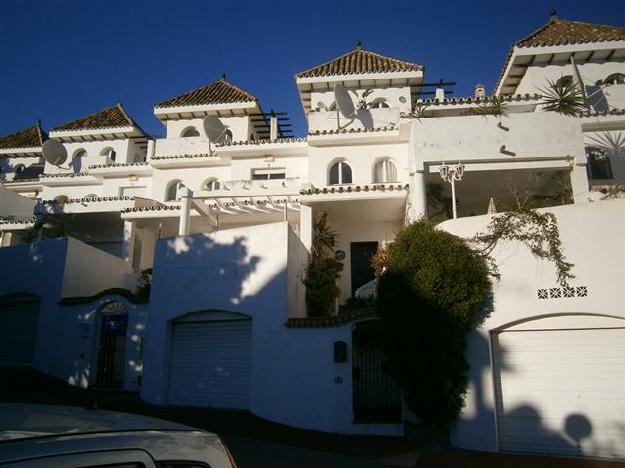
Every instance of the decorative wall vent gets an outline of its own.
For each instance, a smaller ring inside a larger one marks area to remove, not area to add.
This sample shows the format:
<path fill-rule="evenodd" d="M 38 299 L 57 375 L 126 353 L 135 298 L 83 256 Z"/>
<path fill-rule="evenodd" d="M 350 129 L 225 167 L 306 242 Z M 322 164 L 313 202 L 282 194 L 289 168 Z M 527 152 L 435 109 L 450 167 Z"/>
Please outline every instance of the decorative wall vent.
<path fill-rule="evenodd" d="M 574 287 L 568 286 L 566 287 L 543 288 L 537 289 L 537 296 L 539 300 L 554 299 L 563 298 L 584 297 L 588 297 L 588 290 L 587 286 L 578 286 Z"/>

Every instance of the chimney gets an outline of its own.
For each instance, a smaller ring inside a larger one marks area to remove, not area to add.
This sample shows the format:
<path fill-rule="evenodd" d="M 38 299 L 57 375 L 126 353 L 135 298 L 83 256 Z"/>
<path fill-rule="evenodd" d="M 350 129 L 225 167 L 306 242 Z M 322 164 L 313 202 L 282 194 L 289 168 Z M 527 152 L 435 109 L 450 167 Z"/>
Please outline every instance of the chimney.
<path fill-rule="evenodd" d="M 437 87 L 435 91 L 435 99 L 442 101 L 445 99 L 445 92 L 443 87 L 441 86 L 439 87 Z"/>
<path fill-rule="evenodd" d="M 555 9 L 551 9 L 549 15 L 549 21 L 551 22 L 556 20 L 559 19 L 558 14 L 557 16 L 557 12 Z"/>
<path fill-rule="evenodd" d="M 477 100 L 478 98 L 482 99 L 486 97 L 485 88 L 486 87 L 482 84 L 478 83 L 475 87 L 475 92 L 474 96 Z"/>
<path fill-rule="evenodd" d="M 276 116 L 272 115 L 270 118 L 270 140 L 273 141 L 278 139 L 278 120 Z"/>

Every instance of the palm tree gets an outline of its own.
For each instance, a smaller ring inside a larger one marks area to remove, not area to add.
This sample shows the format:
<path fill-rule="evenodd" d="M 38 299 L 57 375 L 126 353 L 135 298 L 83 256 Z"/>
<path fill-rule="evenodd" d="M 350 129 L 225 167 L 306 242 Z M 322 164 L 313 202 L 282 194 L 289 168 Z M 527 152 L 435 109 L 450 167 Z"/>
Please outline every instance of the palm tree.
<path fill-rule="evenodd" d="M 543 108 L 548 111 L 553 111 L 567 115 L 574 114 L 586 110 L 585 99 L 578 82 L 574 80 L 561 80 L 555 82 L 549 79 L 546 89 L 539 89 L 543 102 Z"/>

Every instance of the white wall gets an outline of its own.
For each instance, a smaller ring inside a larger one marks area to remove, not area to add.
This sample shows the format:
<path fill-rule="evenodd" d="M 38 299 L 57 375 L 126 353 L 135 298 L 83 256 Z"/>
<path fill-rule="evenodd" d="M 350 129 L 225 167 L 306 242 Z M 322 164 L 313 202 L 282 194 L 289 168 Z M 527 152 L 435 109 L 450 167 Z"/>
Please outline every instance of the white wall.
<path fill-rule="evenodd" d="M 387 157 L 393 160 L 397 168 L 398 183 L 407 184 L 409 180 L 408 171 L 407 144 L 403 143 L 395 143 L 397 144 L 357 145 L 330 147 L 309 147 L 309 181 L 316 187 L 324 187 L 329 185 L 329 171 L 332 164 L 340 159 L 344 160 L 352 167 L 353 185 L 373 184 L 373 170 L 375 163 L 379 160 Z"/>
<path fill-rule="evenodd" d="M 493 451 L 497 450 L 493 386 L 493 371 L 490 354 L 490 331 L 520 320 L 564 314 L 559 326 L 566 328 L 568 316 L 572 329 L 580 314 L 588 314 L 587 325 L 601 327 L 605 315 L 625 319 L 625 294 L 622 287 L 625 281 L 625 199 L 597 202 L 548 208 L 558 217 L 559 229 L 565 255 L 575 266 L 573 272 L 576 277 L 569 283 L 573 286 L 587 286 L 589 296 L 541 300 L 537 295 L 537 289 L 557 287 L 555 271 L 551 264 L 535 259 L 524 246 L 514 243 L 501 243 L 493 253 L 501 272 L 501 281 L 494 283 L 494 312 L 469 339 L 468 359 L 471 366 L 470 385 L 465 408 L 453 434 L 453 444 L 457 447 Z M 490 217 L 481 216 L 447 221 L 439 226 L 454 234 L 466 237 L 485 230 Z M 591 419 L 597 415 L 585 415 Z"/>
<path fill-rule="evenodd" d="M 286 222 L 207 234 L 163 239 L 158 242 L 156 254 L 145 349 L 144 383 L 141 392 L 142 398 L 149 403 L 167 404 L 167 385 L 168 347 L 172 320 L 187 313 L 214 309 L 250 315 L 253 323 L 250 411 L 262 417 L 298 427 L 337 432 L 400 434 L 400 426 L 352 425 L 351 364 L 333 362 L 333 342 L 339 339 L 351 344 L 351 326 L 317 329 L 291 329 L 285 327 L 289 302 L 295 297 L 288 293 L 291 281 L 297 281 L 298 261 L 289 266 L 287 254 L 298 248 Z"/>
<path fill-rule="evenodd" d="M 540 90 L 546 88 L 549 80 L 556 82 L 560 77 L 568 75 L 575 76 L 571 63 L 566 64 L 538 66 L 534 65 L 528 68 L 517 89 L 516 93 L 520 94 L 531 93 L 529 94 L 540 93 Z M 621 59 L 607 62 L 597 62 L 581 63 L 577 65 L 581 76 L 588 91 L 595 91 L 594 87 L 597 81 L 603 80 L 613 73 L 625 73 L 625 60 Z M 603 93 L 609 105 L 614 108 L 621 109 L 625 107 L 625 102 L 624 85 L 617 85 L 603 88 Z"/>
<path fill-rule="evenodd" d="M 504 162 L 512 162 L 523 158 L 574 157 L 578 163 L 586 163 L 580 122 L 573 118 L 550 112 L 551 113 L 528 113 L 512 114 L 499 118 L 492 116 L 467 116 L 432 119 L 413 120 L 411 140 L 414 146 L 417 169 L 423 168 L 423 162 L 443 162 L 452 163 L 458 160 L 468 161 L 473 160 L 492 160 Z M 503 144 L 506 150 L 515 154 L 501 154 L 500 149 Z M 524 166 L 520 162 L 519 169 Z"/>
<path fill-rule="evenodd" d="M 33 211 L 36 203 L 35 200 L 19 195 L 4 187 L 0 186 L 0 216 L 11 216 L 29 218 L 33 216 Z"/>
<path fill-rule="evenodd" d="M 68 240 L 68 248 L 64 274 L 64 279 L 62 293 L 64 297 L 83 296 L 90 296 L 109 288 L 132 288 L 134 275 L 128 263 L 118 257 L 109 254 L 97 248 L 88 245 L 71 237 Z"/>
<path fill-rule="evenodd" d="M 175 120 L 171 119 L 166 121 L 166 139 L 180 139 L 183 131 L 189 127 L 195 127 L 200 134 L 200 137 L 189 138 L 189 140 L 203 140 L 207 137 L 204 130 L 203 123 L 203 118 L 193 118 L 189 119 L 183 119 Z M 250 124 L 250 117 L 246 116 L 238 117 L 220 117 L 221 122 L 233 133 L 233 141 L 247 141 L 252 131 Z M 158 151 L 159 140 L 157 140 L 157 155 Z"/>
<path fill-rule="evenodd" d="M 366 99 L 367 102 L 371 102 L 377 98 L 381 97 L 386 98 L 386 103 L 391 108 L 398 108 L 400 112 L 411 112 L 411 98 L 409 86 L 400 87 L 374 88 L 372 93 Z M 313 90 L 311 93 L 311 106 L 313 110 L 318 107 L 319 102 L 323 103 L 328 109 L 334 101 L 334 93 L 333 88 L 329 90 Z M 358 99 L 351 90 L 348 92 L 354 104 L 357 104 Z M 364 88 L 355 89 L 359 97 L 363 95 Z M 404 98 L 405 102 L 401 102 L 399 98 Z M 314 112 L 308 115 L 313 116 Z"/>

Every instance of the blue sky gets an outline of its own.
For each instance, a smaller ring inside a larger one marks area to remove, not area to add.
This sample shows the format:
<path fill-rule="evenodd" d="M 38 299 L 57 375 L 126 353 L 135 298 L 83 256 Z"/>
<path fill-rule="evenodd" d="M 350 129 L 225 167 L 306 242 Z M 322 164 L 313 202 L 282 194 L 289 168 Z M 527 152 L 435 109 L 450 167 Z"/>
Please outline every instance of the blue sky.
<path fill-rule="evenodd" d="M 265 110 L 288 111 L 297 135 L 305 134 L 306 126 L 293 77 L 298 72 L 347 52 L 360 40 L 364 48 L 424 65 L 428 82 L 443 79 L 457 82 L 455 96 L 471 95 L 476 82 L 483 82 L 491 92 L 511 44 L 546 23 L 550 9 L 555 8 L 561 18 L 625 26 L 625 2 L 612 0 L 488 1 L 322 1 L 129 1 L 113 0 L 53 1 L 3 0 L 0 4 L 0 134 L 4 135 L 32 125 L 40 117 L 46 129 L 83 116 L 120 101 L 144 129 L 155 136 L 163 135 L 163 127 L 151 112 L 155 103 L 218 79 L 225 72 L 229 80 L 258 96 Z"/>

